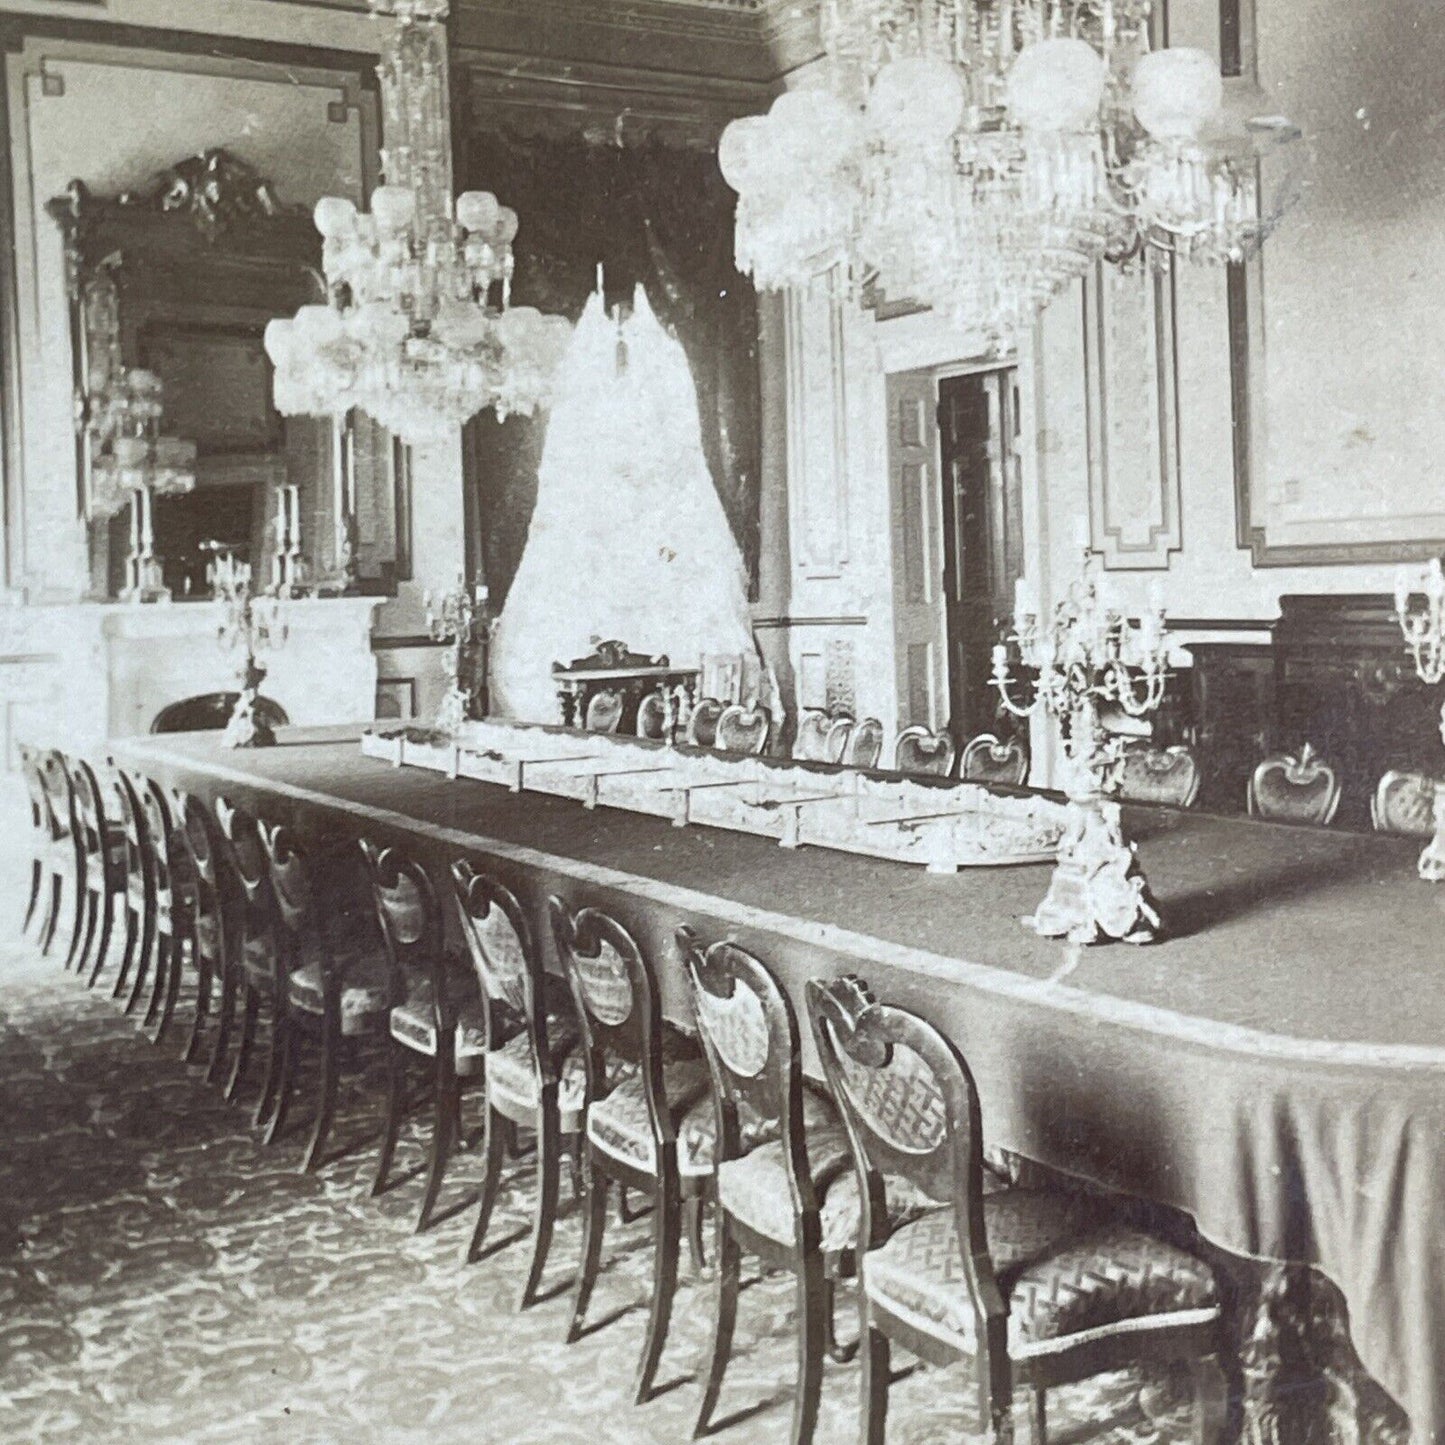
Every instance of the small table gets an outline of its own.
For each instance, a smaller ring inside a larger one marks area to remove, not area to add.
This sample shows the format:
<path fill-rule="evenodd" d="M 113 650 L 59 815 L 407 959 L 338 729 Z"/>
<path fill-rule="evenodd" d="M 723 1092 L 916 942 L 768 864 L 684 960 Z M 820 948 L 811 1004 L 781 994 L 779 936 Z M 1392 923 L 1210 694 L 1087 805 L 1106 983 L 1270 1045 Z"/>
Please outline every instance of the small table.
<path fill-rule="evenodd" d="M 689 707 L 695 703 L 700 667 L 673 667 L 665 656 L 649 658 L 621 651 L 604 651 L 605 644 L 594 657 L 575 660 L 570 665 L 553 664 L 552 674 L 557 690 L 562 722 L 567 727 L 584 727 L 588 706 L 593 696 L 610 688 L 622 694 L 623 706 L 620 731 L 636 731 L 638 708 L 646 695 L 660 688 L 668 690 L 680 685 L 685 689 Z"/>

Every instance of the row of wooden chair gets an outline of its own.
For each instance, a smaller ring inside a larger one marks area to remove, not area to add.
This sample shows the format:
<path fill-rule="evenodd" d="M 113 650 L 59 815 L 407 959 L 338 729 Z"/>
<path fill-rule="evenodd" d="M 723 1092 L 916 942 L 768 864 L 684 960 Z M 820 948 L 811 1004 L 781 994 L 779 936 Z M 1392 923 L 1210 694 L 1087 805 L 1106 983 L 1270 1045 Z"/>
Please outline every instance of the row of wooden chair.
<path fill-rule="evenodd" d="M 218 798 L 213 812 L 199 799 L 114 771 L 121 826 L 105 816 L 106 790 L 82 761 L 38 757 L 41 862 L 54 859 L 88 902 L 73 922 L 92 983 L 106 964 L 105 908 L 124 900 L 138 966 L 128 1007 L 141 998 L 148 938 L 157 960 L 151 1007 L 163 1039 L 185 962 L 196 972 L 196 1013 L 184 1056 L 196 1059 L 216 979 L 222 988 L 207 1076 L 219 1082 L 238 1003 L 242 1029 L 225 1092 L 238 1095 L 262 1006 L 272 1014 L 271 1058 L 255 1117 L 269 1143 L 282 1135 L 301 1047 L 320 1047 L 319 1089 L 303 1168 L 323 1163 L 346 1041 L 369 1037 L 388 1051 L 388 1091 L 372 1191 L 387 1189 L 400 1126 L 411 1106 L 410 1069 L 424 1061 L 433 1105 L 432 1140 L 416 1227 L 432 1222 L 461 1124 L 462 1087 L 476 1080 L 484 1096 L 482 1195 L 464 1258 L 503 1247 L 489 1235 L 509 1140 L 520 1127 L 536 1135 L 532 1252 L 518 1307 L 540 1302 L 566 1153 L 584 1206 L 582 1250 L 566 1328 L 571 1341 L 585 1329 L 612 1188 L 652 1200 L 653 1291 L 634 1392 L 639 1404 L 652 1396 L 670 1324 L 684 1227 L 698 1255 L 704 1206 L 714 1207 L 717 1296 L 712 1347 L 696 1432 L 710 1429 L 731 1350 L 744 1249 L 797 1278 L 798 1371 L 792 1440 L 812 1439 L 825 1352 L 844 1362 L 859 1348 L 836 1338 L 833 1284 L 858 1275 L 864 1439 L 883 1440 L 891 1341 L 930 1361 L 965 1360 L 994 1440 L 1009 1438 L 1014 1386 L 1028 1387 L 1036 1440 L 1044 1440 L 1046 1389 L 1145 1357 L 1188 1362 L 1199 1380 L 1198 1439 L 1212 1439 L 1220 1424 L 1218 1287 L 1209 1269 L 1189 1251 L 1134 1228 L 1097 1197 L 1008 1187 L 985 1171 L 977 1091 L 959 1050 L 920 1016 L 876 1003 L 858 979 L 809 981 L 806 1007 L 825 1080 L 805 1080 L 794 1003 L 762 961 L 730 942 L 677 932 L 694 999 L 696 1037 L 664 1019 L 656 964 L 617 919 L 590 906 L 574 912 L 558 898 L 521 900 L 503 881 L 458 859 L 447 877 L 471 965 L 449 954 L 439 893 L 421 860 L 387 842 L 307 835 Z M 548 973 L 532 917 L 545 917 L 564 974 Z M 94 937 L 86 926 L 94 877 L 104 893 Z M 53 938 L 63 887 L 41 932 Z M 108 846 L 116 868 L 90 870 Z"/>

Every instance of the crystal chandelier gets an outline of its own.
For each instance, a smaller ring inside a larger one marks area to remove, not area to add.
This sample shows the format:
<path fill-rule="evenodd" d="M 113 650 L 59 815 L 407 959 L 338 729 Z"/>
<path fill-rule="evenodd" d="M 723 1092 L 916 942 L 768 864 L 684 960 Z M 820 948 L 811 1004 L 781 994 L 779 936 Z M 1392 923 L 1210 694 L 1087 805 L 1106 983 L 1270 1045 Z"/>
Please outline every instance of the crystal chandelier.
<path fill-rule="evenodd" d="M 718 151 L 724 176 L 738 193 L 737 264 L 762 288 L 803 287 L 836 264 L 855 287 L 876 282 L 887 295 L 933 305 L 1005 346 L 1059 290 L 1103 260 L 1124 264 L 1143 257 L 1211 264 L 1245 260 L 1262 244 L 1298 191 L 1298 167 L 1285 167 L 1266 195 L 1260 162 L 1273 150 L 1299 151 L 1300 131 L 1241 93 L 1229 96 L 1213 58 L 1196 49 L 1149 49 L 1151 0 L 824 0 L 821 26 L 828 62 L 826 87 L 785 93 L 766 114 L 730 123 Z"/>
<path fill-rule="evenodd" d="M 529 413 L 546 400 L 551 377 L 571 330 L 566 319 L 509 305 L 517 215 L 487 192 L 467 191 L 453 201 L 448 87 L 443 23 L 449 10 L 446 0 L 370 0 L 372 13 L 392 20 L 378 66 L 384 126 L 383 183 L 372 193 L 370 213 L 360 213 L 349 199 L 325 198 L 315 207 L 329 300 L 267 326 L 266 349 L 273 363 L 275 404 L 282 414 L 341 417 L 357 406 L 408 444 L 442 441 L 480 411 Z"/>

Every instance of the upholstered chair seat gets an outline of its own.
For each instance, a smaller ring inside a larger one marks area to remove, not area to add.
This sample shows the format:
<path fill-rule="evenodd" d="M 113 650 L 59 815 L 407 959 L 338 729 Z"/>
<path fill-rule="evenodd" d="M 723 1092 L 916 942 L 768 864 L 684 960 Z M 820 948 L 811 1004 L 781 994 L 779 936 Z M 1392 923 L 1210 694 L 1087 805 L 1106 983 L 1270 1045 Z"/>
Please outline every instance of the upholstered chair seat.
<path fill-rule="evenodd" d="M 656 1171 L 656 1154 L 648 1114 L 644 1082 L 640 1071 L 634 1071 L 605 1097 L 591 1104 L 585 1125 L 590 1142 L 616 1160 L 650 1172 Z M 708 1076 L 703 1060 L 682 1060 L 664 1066 L 663 1074 L 664 1091 L 677 1135 L 679 1174 L 702 1176 L 711 1174 L 714 1136 L 713 1108 L 708 1089 Z"/>
<path fill-rule="evenodd" d="M 983 1196 L 983 1210 L 990 1255 L 1007 1303 L 1009 1353 L 1015 1361 L 1071 1350 L 1086 1342 L 1170 1325 L 1205 1324 L 1220 1317 L 1219 1295 L 1214 1275 L 1203 1262 L 1166 1242 L 1102 1218 L 1094 1201 L 1049 1190 L 1012 1189 Z M 953 1208 L 937 1208 L 897 1230 L 881 1247 L 864 1255 L 862 1284 L 869 1300 L 966 1355 L 975 1353 L 977 1331 L 964 1274 Z"/>
<path fill-rule="evenodd" d="M 386 1014 L 390 1006 L 390 984 L 388 967 L 384 958 L 378 953 L 346 952 L 339 945 L 332 948 L 332 956 L 345 977 L 340 993 L 341 1033 L 350 1036 L 370 1031 L 377 1016 Z M 322 964 L 319 958 L 313 957 L 289 974 L 287 994 L 289 1006 L 317 1016 L 324 1014 L 324 989 Z"/>
<path fill-rule="evenodd" d="M 430 980 L 424 977 L 415 980 L 407 999 L 390 1009 L 389 1027 L 392 1037 L 417 1052 L 434 1056 L 437 1048 L 436 1003 Z M 455 1029 L 455 1048 L 458 1076 L 470 1076 L 481 1071 L 486 1050 L 486 1021 L 480 996 L 469 974 L 459 973 L 460 978 L 471 984 L 470 996 L 463 992 L 457 1001 L 458 1014 Z"/>

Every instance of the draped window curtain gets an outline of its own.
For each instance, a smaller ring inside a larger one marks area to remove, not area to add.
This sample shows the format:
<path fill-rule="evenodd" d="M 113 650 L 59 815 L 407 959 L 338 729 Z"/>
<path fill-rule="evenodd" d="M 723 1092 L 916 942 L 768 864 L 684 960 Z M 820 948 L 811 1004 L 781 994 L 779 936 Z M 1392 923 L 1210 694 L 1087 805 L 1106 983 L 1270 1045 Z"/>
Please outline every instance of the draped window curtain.
<path fill-rule="evenodd" d="M 607 146 L 584 140 L 490 132 L 469 137 L 466 184 L 492 190 L 521 216 L 512 301 L 577 318 L 595 284 L 597 265 L 604 265 L 609 300 L 629 304 L 634 285 L 641 281 L 660 320 L 682 342 L 696 383 L 705 455 L 747 570 L 750 594 L 755 597 L 759 548 L 760 407 L 755 294 L 733 265 L 733 195 L 718 171 L 715 154 L 653 144 Z M 482 561 L 494 606 L 501 606 L 520 560 L 535 499 L 546 417 L 497 419 L 489 412 L 470 424 L 467 433 L 467 480 L 479 535 L 471 540 Z"/>

